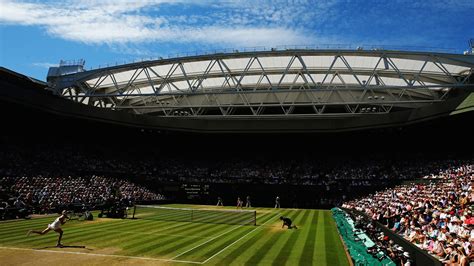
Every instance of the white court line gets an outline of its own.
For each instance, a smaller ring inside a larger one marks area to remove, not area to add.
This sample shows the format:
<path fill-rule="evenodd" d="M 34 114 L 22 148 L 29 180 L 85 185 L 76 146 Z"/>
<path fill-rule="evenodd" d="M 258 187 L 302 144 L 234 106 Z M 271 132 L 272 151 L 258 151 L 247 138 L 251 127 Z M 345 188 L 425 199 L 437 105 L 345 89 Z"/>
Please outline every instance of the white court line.
<path fill-rule="evenodd" d="M 181 260 L 167 259 L 161 258 L 139 257 L 135 256 L 117 255 L 106 254 L 92 253 L 79 252 L 65 251 L 42 250 L 38 250 L 25 248 L 5 247 L 0 246 L 0 249 L 17 250 L 32 251 L 36 252 L 55 253 L 65 254 L 82 255 L 88 256 L 105 257 L 119 258 L 132 259 L 146 260 L 155 261 L 171 262 L 182 263 L 198 264 L 202 264 L 202 262 L 191 261 Z"/>
<path fill-rule="evenodd" d="M 244 238 L 248 235 L 257 230 L 263 228 L 262 226 L 266 224 L 272 220 L 276 217 L 277 217 L 281 214 L 278 214 L 276 215 L 268 220 L 268 221 L 259 226 L 246 234 L 232 243 L 227 246 L 215 254 L 204 261 L 201 263 L 203 264 L 207 263 L 210 260 L 224 251 L 236 243 Z"/>
<path fill-rule="evenodd" d="M 170 259 L 172 259 L 172 260 L 185 254 L 207 243 L 215 239 L 224 235 L 241 227 L 247 224 L 243 224 L 216 236 L 194 247 L 177 255 Z"/>

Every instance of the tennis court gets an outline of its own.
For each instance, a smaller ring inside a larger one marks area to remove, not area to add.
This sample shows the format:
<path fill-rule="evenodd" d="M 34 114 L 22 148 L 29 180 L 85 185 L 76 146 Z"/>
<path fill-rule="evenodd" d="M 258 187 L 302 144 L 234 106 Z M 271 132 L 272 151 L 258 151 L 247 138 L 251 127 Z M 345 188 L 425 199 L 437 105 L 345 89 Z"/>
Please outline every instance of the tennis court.
<path fill-rule="evenodd" d="M 58 236 L 53 231 L 43 236 L 25 236 L 29 229 L 43 230 L 55 217 L 45 217 L 28 220 L 9 221 L 0 223 L 0 260 L 2 265 L 67 263 L 72 264 L 119 264 L 123 263 L 189 265 L 203 264 L 210 265 L 266 265 L 270 264 L 287 265 L 348 265 L 348 260 L 330 211 L 320 210 L 252 208 L 255 212 L 256 226 L 251 219 L 252 213 L 226 212 L 222 215 L 212 210 L 235 210 L 235 208 L 227 208 L 197 205 L 184 205 L 174 204 L 167 207 L 188 209 L 187 214 L 166 212 L 164 215 L 170 219 L 161 219 L 162 210 L 151 208 L 137 209 L 136 219 L 119 219 L 97 218 L 93 221 L 70 221 L 63 226 L 64 233 L 63 240 L 64 248 L 54 248 Z M 299 228 L 290 230 L 281 228 L 280 216 L 290 217 Z M 186 220 L 188 217 L 215 217 L 207 220 Z M 189 210 L 197 210 L 191 215 Z"/>

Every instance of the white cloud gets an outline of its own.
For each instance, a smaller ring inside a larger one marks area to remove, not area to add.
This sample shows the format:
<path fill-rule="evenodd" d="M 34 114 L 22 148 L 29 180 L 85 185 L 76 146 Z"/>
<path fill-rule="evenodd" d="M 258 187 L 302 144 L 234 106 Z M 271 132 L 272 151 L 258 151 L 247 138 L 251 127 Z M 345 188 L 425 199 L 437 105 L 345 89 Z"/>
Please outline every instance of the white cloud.
<path fill-rule="evenodd" d="M 36 63 L 32 63 L 31 65 L 35 67 L 38 67 L 48 69 L 51 67 L 56 67 L 58 66 L 57 62 L 55 65 L 55 63 L 43 62 L 38 62 Z"/>
<path fill-rule="evenodd" d="M 166 16 L 159 13 L 152 15 L 144 10 L 159 8 L 161 4 L 183 2 L 170 0 L 126 1 L 96 1 L 68 2 L 64 3 L 56 2 L 39 3 L 35 2 L 14 2 L 6 0 L 0 0 L 1 5 L 0 18 L 0 23 L 43 27 L 46 32 L 52 36 L 68 40 L 83 42 L 89 44 L 118 44 L 154 42 L 163 43 L 187 43 L 222 44 L 234 46 L 243 46 L 272 45 L 294 43 L 306 44 L 314 42 L 314 38 L 304 32 L 295 29 L 284 23 L 271 23 L 279 20 L 284 21 L 292 18 L 289 13 L 283 14 L 279 11 L 270 11 L 259 16 L 254 12 L 250 12 L 250 15 L 241 10 L 227 11 L 227 15 L 217 20 L 217 16 L 211 19 L 197 15 Z M 223 2 L 221 6 L 228 6 L 229 2 Z M 209 2 L 199 2 L 201 6 Z M 261 8 L 257 10 L 265 10 Z M 199 22 L 203 22 L 200 26 Z"/>
<path fill-rule="evenodd" d="M 456 13 L 474 8 L 474 2 L 470 0 L 457 0 L 423 1 L 403 0 L 384 2 L 376 1 L 363 5 L 348 1 L 338 0 L 214 0 L 86 0 L 80 1 L 68 0 L 22 1 L 0 0 L 0 24 L 25 25 L 39 27 L 53 37 L 90 44 L 127 45 L 152 44 L 184 44 L 196 46 L 238 47 L 245 46 L 270 46 L 286 44 L 343 43 L 365 40 L 369 42 L 379 42 L 388 39 L 382 33 L 386 30 L 399 31 L 405 39 L 410 40 L 421 34 L 402 30 L 421 25 L 437 30 L 436 24 L 450 24 L 445 21 L 436 19 L 448 10 L 456 9 Z M 394 22 L 401 14 L 408 15 L 402 21 Z M 415 15 L 426 10 L 430 17 Z M 398 12 L 400 6 L 404 6 L 403 11 Z M 372 34 L 372 28 L 380 32 Z M 393 28 L 398 22 L 401 26 Z M 467 34 L 473 30 L 466 29 Z"/>

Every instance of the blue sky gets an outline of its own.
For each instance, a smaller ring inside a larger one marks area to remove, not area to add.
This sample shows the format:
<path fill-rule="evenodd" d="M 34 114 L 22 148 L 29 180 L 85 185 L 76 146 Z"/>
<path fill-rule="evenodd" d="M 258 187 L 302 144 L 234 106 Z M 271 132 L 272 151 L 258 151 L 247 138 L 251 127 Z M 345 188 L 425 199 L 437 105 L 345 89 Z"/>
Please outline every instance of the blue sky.
<path fill-rule="evenodd" d="M 425 0 L 421 1 L 389 0 L 382 1 L 344 0 L 317 1 L 313 0 L 229 0 L 225 1 L 195 0 L 156 0 L 134 1 L 109 0 L 61 1 L 18 1 L 0 0 L 0 65 L 44 81 L 49 66 L 57 65 L 61 59 L 69 60 L 86 59 L 86 68 L 117 62 L 127 62 L 144 58 L 166 57 L 177 53 L 229 48 L 253 47 L 257 46 L 274 47 L 282 45 L 344 44 L 354 46 L 383 45 L 449 48 L 461 54 L 467 48 L 467 41 L 474 36 L 474 0 Z"/>

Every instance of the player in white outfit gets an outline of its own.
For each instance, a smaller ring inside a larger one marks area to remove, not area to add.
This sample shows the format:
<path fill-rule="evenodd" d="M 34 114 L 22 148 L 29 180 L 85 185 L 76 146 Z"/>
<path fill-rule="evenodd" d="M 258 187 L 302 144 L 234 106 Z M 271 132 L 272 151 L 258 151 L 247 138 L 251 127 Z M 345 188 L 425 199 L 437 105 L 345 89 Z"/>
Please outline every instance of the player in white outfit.
<path fill-rule="evenodd" d="M 61 228 L 62 225 L 66 223 L 66 219 L 70 219 L 68 218 L 66 210 L 63 210 L 61 216 L 60 216 L 54 220 L 51 224 L 48 224 L 47 228 L 42 231 L 31 230 L 28 232 L 28 236 L 32 233 L 43 235 L 47 233 L 52 230 L 58 233 L 59 235 L 58 241 L 57 243 L 57 247 L 64 247 L 61 243 L 61 239 L 63 234 L 63 230 Z"/>

